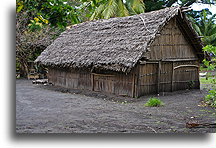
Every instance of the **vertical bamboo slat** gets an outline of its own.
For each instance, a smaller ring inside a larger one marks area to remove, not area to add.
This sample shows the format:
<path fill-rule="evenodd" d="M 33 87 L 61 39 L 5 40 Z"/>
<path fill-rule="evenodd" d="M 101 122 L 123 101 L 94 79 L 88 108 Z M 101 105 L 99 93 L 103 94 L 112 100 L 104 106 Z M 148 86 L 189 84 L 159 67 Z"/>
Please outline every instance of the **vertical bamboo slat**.
<path fill-rule="evenodd" d="M 161 66 L 161 61 L 158 62 L 158 66 L 157 79 L 157 92 L 159 95 L 160 89 L 160 80 Z"/>
<path fill-rule="evenodd" d="M 135 97 L 135 82 L 136 78 L 135 80 L 135 74 L 133 74 L 132 87 L 132 97 Z"/>
<path fill-rule="evenodd" d="M 95 75 L 91 74 L 91 83 L 92 91 L 94 91 L 94 76 Z"/>
<path fill-rule="evenodd" d="M 175 90 L 174 89 L 174 62 L 172 62 L 172 67 L 171 80 L 171 91 Z"/>

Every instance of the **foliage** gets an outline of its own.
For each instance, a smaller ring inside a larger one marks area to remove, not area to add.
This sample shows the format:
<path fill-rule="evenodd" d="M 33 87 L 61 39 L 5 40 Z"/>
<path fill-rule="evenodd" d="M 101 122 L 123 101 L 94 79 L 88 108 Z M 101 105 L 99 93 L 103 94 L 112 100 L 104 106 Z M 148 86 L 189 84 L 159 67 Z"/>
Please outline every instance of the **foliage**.
<path fill-rule="evenodd" d="M 146 12 L 162 9 L 166 7 L 170 7 L 174 5 L 177 5 L 185 7 L 185 6 L 188 7 L 192 5 L 193 3 L 197 3 L 197 2 L 197 0 L 145 0 L 144 2 L 145 4 L 145 8 L 146 6 L 145 12 Z M 200 0 L 198 3 L 209 4 L 214 4 L 214 1 L 216 0 Z"/>
<path fill-rule="evenodd" d="M 23 12 L 17 13 L 16 16 L 16 66 L 16 70 L 19 71 L 21 76 L 24 77 L 26 76 L 30 68 L 29 61 L 34 61 L 39 54 L 52 42 L 55 37 L 59 35 L 62 30 L 52 27 L 46 23 L 46 20 L 40 20 L 36 16 L 33 20 L 34 24 L 29 23 L 32 18 L 32 16 L 30 16 L 28 12 L 24 11 Z M 41 25 L 43 21 L 45 25 Z"/>
<path fill-rule="evenodd" d="M 151 107 L 157 107 L 165 105 L 164 104 L 160 99 L 153 97 L 154 98 L 150 98 L 147 102 L 148 103 L 144 104 L 144 106 Z"/>
<path fill-rule="evenodd" d="M 207 67 L 207 69 L 212 71 L 216 71 L 216 46 L 208 45 L 203 48 L 204 51 L 210 53 L 208 54 L 213 54 L 211 61 L 208 61 L 204 59 L 204 63 Z M 214 88 L 210 90 L 208 95 L 205 97 L 205 101 L 210 105 L 214 107 L 216 107 L 216 75 L 214 75 L 214 78 L 212 75 L 212 81 L 209 81 L 212 83 L 213 87 Z"/>
<path fill-rule="evenodd" d="M 203 50 L 204 51 L 210 54 L 212 54 L 213 57 L 213 55 L 216 56 L 216 46 L 210 45 L 208 45 L 204 47 Z"/>
<path fill-rule="evenodd" d="M 209 61 L 205 59 L 203 61 L 205 66 L 207 66 L 207 70 L 215 70 L 216 68 L 216 46 L 208 45 L 204 47 L 203 50 L 204 51 L 208 53 L 212 58 L 211 61 Z"/>
<path fill-rule="evenodd" d="M 216 90 L 210 90 L 208 95 L 204 97 L 206 98 L 205 99 L 206 103 L 210 105 L 211 106 L 216 108 Z"/>
<path fill-rule="evenodd" d="M 188 83 L 188 89 L 193 89 L 195 84 L 196 83 L 192 80 L 191 79 Z"/>
<path fill-rule="evenodd" d="M 203 84 L 212 84 L 214 80 L 212 77 L 208 77 L 208 79 L 207 79 L 203 77 L 204 78 L 200 78 L 200 83 Z"/>
<path fill-rule="evenodd" d="M 136 14 L 143 13 L 145 8 L 144 2 L 141 0 L 102 0 L 80 0 L 85 3 L 83 3 L 82 7 L 84 7 L 89 10 L 90 14 L 91 14 L 90 19 L 90 20 L 99 19 L 107 19 L 113 17 L 120 17 L 132 15 Z"/>
<path fill-rule="evenodd" d="M 26 76 L 31 66 L 29 63 L 32 63 L 37 57 L 47 46 L 51 44 L 54 39 L 63 31 L 64 31 L 66 27 L 73 24 L 80 23 L 79 17 L 75 7 L 76 2 L 72 0 L 71 1 L 61 0 L 17 0 L 16 3 L 17 4 L 16 11 L 16 19 L 17 17 L 16 24 L 16 67 L 17 71 L 20 71 L 21 76 Z"/>
<path fill-rule="evenodd" d="M 35 17 L 34 20 L 30 20 L 30 23 L 28 24 L 29 30 L 33 31 L 33 32 L 37 30 L 41 30 L 43 26 L 43 23 L 48 24 L 48 20 L 44 19 L 40 16 L 39 17 Z"/>
<path fill-rule="evenodd" d="M 17 0 L 17 13 L 27 12 L 32 18 L 31 20 L 34 20 L 29 24 L 33 24 L 37 22 L 34 18 L 37 18 L 44 23 L 47 24 L 49 23 L 52 27 L 53 26 L 61 28 L 65 28 L 67 25 L 80 23 L 80 21 L 78 15 L 79 15 L 76 10 L 76 8 L 72 5 L 76 3 L 75 2 L 63 0 L 33 0 L 35 1 L 29 0 Z M 41 25 L 36 25 L 39 26 Z"/>
<path fill-rule="evenodd" d="M 216 18 L 216 14 L 212 15 L 212 13 L 207 9 L 206 9 L 199 11 L 195 11 L 191 13 L 190 14 L 191 17 L 189 18 L 192 20 L 193 24 L 192 24 L 197 33 L 201 36 L 203 36 L 202 40 L 205 46 L 206 45 L 211 45 L 216 46 L 216 23 L 215 25 Z"/>
<path fill-rule="evenodd" d="M 19 43 L 17 43 L 16 52 L 16 56 L 17 70 L 19 70 L 21 74 L 21 76 L 26 76 L 30 68 L 32 68 L 30 64 L 30 62 L 33 62 L 40 54 L 53 40 L 54 34 L 56 34 L 58 33 L 56 29 L 53 29 L 49 27 L 43 27 L 40 31 L 34 32 L 30 31 L 26 31 L 23 33 L 19 35 L 20 39 Z"/>
<path fill-rule="evenodd" d="M 163 9 L 166 4 L 166 2 L 165 1 L 157 0 L 147 0 L 143 1 L 145 2 L 145 9 L 146 7 L 145 12 L 148 12 L 156 10 Z"/>

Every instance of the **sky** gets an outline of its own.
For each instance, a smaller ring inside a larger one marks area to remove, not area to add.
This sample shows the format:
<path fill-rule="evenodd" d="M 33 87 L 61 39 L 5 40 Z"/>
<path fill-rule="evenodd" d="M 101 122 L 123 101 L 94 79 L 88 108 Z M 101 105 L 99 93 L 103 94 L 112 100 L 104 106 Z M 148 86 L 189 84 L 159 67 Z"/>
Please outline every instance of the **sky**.
<path fill-rule="evenodd" d="M 194 3 L 194 5 L 193 3 L 191 8 L 194 10 L 198 10 L 197 11 L 207 8 L 209 8 L 209 10 L 213 13 L 211 14 L 216 14 L 216 5 L 202 4 L 198 3 Z"/>

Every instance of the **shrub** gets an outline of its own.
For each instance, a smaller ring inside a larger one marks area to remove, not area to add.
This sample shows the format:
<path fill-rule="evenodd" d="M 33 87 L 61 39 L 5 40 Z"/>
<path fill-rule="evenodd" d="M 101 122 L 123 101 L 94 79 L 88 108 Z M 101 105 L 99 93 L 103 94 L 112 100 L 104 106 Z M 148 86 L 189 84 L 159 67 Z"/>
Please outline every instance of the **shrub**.
<path fill-rule="evenodd" d="M 213 107 L 216 107 L 216 91 L 214 90 L 210 90 L 208 95 L 204 97 L 206 98 L 205 99 L 206 103 Z"/>
<path fill-rule="evenodd" d="M 207 70 L 214 71 L 216 70 L 216 46 L 208 45 L 204 47 L 203 50 L 208 53 L 210 54 L 208 55 L 212 55 L 211 60 L 212 61 L 209 61 L 205 59 L 203 60 L 204 64 L 207 68 Z M 207 96 L 205 96 L 204 101 L 205 99 L 206 103 L 213 107 L 216 107 L 216 75 L 213 76 L 213 72 L 212 74 L 212 81 L 210 82 L 213 86 L 213 88 L 209 91 Z"/>
<path fill-rule="evenodd" d="M 150 98 L 147 102 L 148 103 L 144 104 L 144 106 L 151 107 L 157 107 L 165 105 L 164 104 L 160 99 L 153 97 L 154 98 Z"/>

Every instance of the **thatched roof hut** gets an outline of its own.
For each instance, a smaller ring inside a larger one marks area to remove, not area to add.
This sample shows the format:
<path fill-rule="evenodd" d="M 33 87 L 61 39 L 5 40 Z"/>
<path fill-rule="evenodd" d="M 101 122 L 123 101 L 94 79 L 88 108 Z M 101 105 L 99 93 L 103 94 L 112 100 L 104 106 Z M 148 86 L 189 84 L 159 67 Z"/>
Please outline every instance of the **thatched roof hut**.
<path fill-rule="evenodd" d="M 154 60 L 159 61 L 167 59 L 195 59 L 198 61 L 203 58 L 202 45 L 197 33 L 193 29 L 189 21 L 183 12 L 184 10 L 179 7 L 172 7 L 156 11 L 141 14 L 132 16 L 107 19 L 85 22 L 74 26 L 70 29 L 64 32 L 49 46 L 48 46 L 36 60 L 36 61 L 53 68 L 70 69 L 72 70 L 77 69 L 88 69 L 90 73 L 96 70 L 119 72 L 128 74 L 142 61 Z M 183 47 L 188 50 L 187 54 L 176 49 L 174 53 L 174 47 Z M 161 53 L 154 52 L 156 46 L 160 47 Z M 169 26 L 166 32 L 162 33 L 164 29 L 169 23 Z M 179 39 L 182 39 L 182 43 L 178 44 Z M 169 46 L 168 50 L 161 49 Z M 176 35 L 172 33 L 176 31 Z M 163 43 L 162 37 L 164 37 L 164 41 Z M 163 54 L 161 55 L 154 55 L 156 54 Z M 178 39 L 177 36 L 181 37 Z"/>

